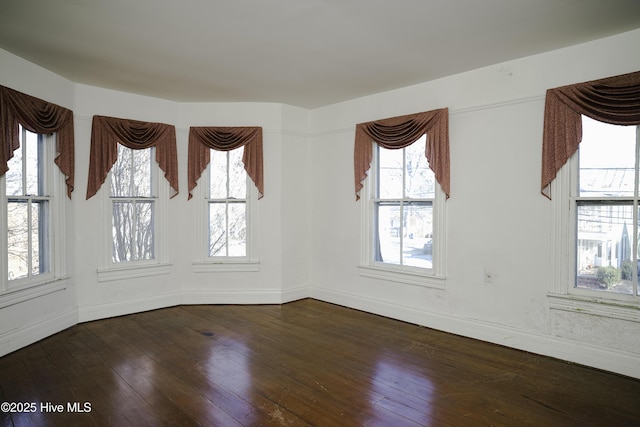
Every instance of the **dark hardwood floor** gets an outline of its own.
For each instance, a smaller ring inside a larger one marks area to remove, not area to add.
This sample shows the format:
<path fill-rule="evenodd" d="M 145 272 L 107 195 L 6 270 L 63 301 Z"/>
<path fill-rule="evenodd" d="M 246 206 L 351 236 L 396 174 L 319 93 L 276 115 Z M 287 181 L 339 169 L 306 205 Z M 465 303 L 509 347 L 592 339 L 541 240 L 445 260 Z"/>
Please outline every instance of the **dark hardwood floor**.
<path fill-rule="evenodd" d="M 168 426 L 172 425 L 235 426 L 413 426 L 422 425 L 445 426 L 640 426 L 640 381 L 568 363 L 449 334 L 309 299 L 278 306 L 181 306 L 81 324 L 0 358 L 0 402 L 12 402 L 10 410 L 1 412 L 2 426 Z"/>

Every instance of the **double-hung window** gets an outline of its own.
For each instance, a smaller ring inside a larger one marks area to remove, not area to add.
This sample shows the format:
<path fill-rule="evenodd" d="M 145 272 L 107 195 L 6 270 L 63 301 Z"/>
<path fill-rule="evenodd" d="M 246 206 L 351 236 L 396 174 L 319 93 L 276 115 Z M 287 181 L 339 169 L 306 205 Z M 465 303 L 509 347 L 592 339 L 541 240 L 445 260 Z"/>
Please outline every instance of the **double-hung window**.
<path fill-rule="evenodd" d="M 640 134 L 637 126 L 619 126 L 603 123 L 583 116 L 583 138 L 573 165 L 575 178 L 571 186 L 571 201 L 572 213 L 575 220 L 575 279 L 574 290 L 595 291 L 608 294 L 628 295 L 635 298 L 639 295 L 638 284 L 639 217 L 640 183 L 639 166 Z"/>
<path fill-rule="evenodd" d="M 638 126 L 621 126 L 604 123 L 582 116 L 582 138 L 578 150 L 558 173 L 557 179 L 552 183 L 551 192 L 553 196 L 554 278 L 551 295 L 551 308 L 639 321 L 640 293 L 639 281 L 640 227 L 640 131 Z"/>
<path fill-rule="evenodd" d="M 169 272 L 167 240 L 166 213 L 167 183 L 159 179 L 159 168 L 155 160 L 155 147 L 143 149 L 132 149 L 118 143 L 118 158 L 109 173 L 107 181 L 109 185 L 108 194 L 101 198 L 101 209 L 102 221 L 105 226 L 100 247 L 102 252 L 98 278 L 103 281 L 157 274 L 165 274 Z"/>
<path fill-rule="evenodd" d="M 23 288 L 51 281 L 64 275 L 63 251 L 64 203 L 59 200 L 64 179 L 53 163 L 55 152 L 55 134 L 49 135 L 35 134 L 20 126 L 19 131 L 20 146 L 14 153 L 8 164 L 9 169 L 0 180 L 3 200 L 2 221 L 1 225 L 5 239 L 1 249 L 4 280 L 0 290 Z"/>
<path fill-rule="evenodd" d="M 362 271 L 364 276 L 379 277 L 415 284 L 439 287 L 443 286 L 441 279 L 443 274 L 444 202 L 446 197 L 437 182 L 425 155 L 425 135 L 418 140 L 405 148 L 395 149 L 384 148 L 374 143 L 373 150 L 373 163 L 364 188 L 363 218 L 364 228 Z"/>
<path fill-rule="evenodd" d="M 112 236 L 113 240 L 111 261 L 115 264 L 136 261 L 147 261 L 156 259 L 156 241 L 155 214 L 157 197 L 156 192 L 157 185 L 153 165 L 153 147 L 137 151 L 118 144 L 118 159 L 110 173 L 110 192 L 112 219 Z"/>
<path fill-rule="evenodd" d="M 242 162 L 243 147 L 230 151 L 226 152 L 211 150 L 211 161 L 208 168 L 209 181 L 207 201 L 208 227 L 208 257 L 216 258 L 233 257 L 247 257 L 247 178 Z"/>
<path fill-rule="evenodd" d="M 621 75 L 549 89 L 546 93 L 542 151 L 542 193 L 551 199 L 551 228 L 552 243 L 550 261 L 552 279 L 549 300 L 552 309 L 640 322 L 640 295 L 638 283 L 640 183 L 640 111 L 638 107 L 640 80 L 640 71 Z"/>
<path fill-rule="evenodd" d="M 221 151 L 210 149 L 210 161 L 201 179 L 201 183 L 196 194 L 202 191 L 203 208 L 198 212 L 202 215 L 196 221 L 201 240 L 196 258 L 202 261 L 195 263 L 196 271 L 229 270 L 256 271 L 258 266 L 254 251 L 256 234 L 255 225 L 257 191 L 244 168 L 243 160 L 244 146 L 230 151 Z"/>

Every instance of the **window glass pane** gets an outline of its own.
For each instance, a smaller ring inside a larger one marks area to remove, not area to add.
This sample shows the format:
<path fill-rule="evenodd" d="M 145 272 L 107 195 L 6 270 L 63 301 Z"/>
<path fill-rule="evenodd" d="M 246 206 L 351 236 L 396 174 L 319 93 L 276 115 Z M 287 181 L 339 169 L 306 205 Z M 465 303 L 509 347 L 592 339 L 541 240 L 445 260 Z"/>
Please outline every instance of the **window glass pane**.
<path fill-rule="evenodd" d="M 29 241 L 28 218 L 28 203 L 25 201 L 12 201 L 10 200 L 7 205 L 7 225 L 8 233 L 7 237 L 8 249 L 8 279 L 11 280 L 27 277 L 29 270 Z"/>
<path fill-rule="evenodd" d="M 210 198 L 215 198 L 220 199 L 227 198 L 227 152 L 223 152 L 215 150 L 211 150 L 210 165 L 209 169 L 210 171 Z"/>
<path fill-rule="evenodd" d="M 211 202 L 209 205 L 209 256 L 226 256 L 227 237 L 226 228 L 226 203 L 221 203 Z"/>
<path fill-rule="evenodd" d="M 141 202 L 139 201 L 135 203 L 136 211 L 136 260 L 148 260 L 154 258 L 154 235 L 153 218 L 154 202 Z"/>
<path fill-rule="evenodd" d="M 434 173 L 430 168 L 425 153 L 425 136 L 408 147 L 405 148 L 406 163 L 405 172 L 406 176 L 405 187 L 405 196 L 409 198 L 435 198 L 435 189 L 434 185 L 435 181 Z"/>
<path fill-rule="evenodd" d="M 402 231 L 401 218 L 401 210 L 399 204 L 390 204 L 376 203 L 376 210 L 375 232 L 374 240 L 375 244 L 374 259 L 377 261 L 394 264 L 400 264 L 400 235 Z"/>
<path fill-rule="evenodd" d="M 112 258 L 113 262 L 132 261 L 132 234 L 133 214 L 133 202 L 113 201 L 112 207 L 113 209 L 113 251 Z"/>
<path fill-rule="evenodd" d="M 229 226 L 228 241 L 228 256 L 246 256 L 246 203 L 229 203 L 228 208 L 228 222 Z"/>
<path fill-rule="evenodd" d="M 131 191 L 132 167 L 132 150 L 119 144 L 118 145 L 118 158 L 111 170 L 111 196 L 122 197 L 132 196 Z"/>
<path fill-rule="evenodd" d="M 23 188 L 22 173 L 23 169 L 22 162 L 24 146 L 21 141 L 21 146 L 13 152 L 13 156 L 7 163 L 9 170 L 5 173 L 6 181 L 6 195 L 10 196 L 13 195 L 23 195 Z"/>
<path fill-rule="evenodd" d="M 238 148 L 240 149 L 233 150 L 228 153 L 229 157 L 229 197 L 233 198 L 242 199 L 246 199 L 246 174 L 242 160 L 244 148 Z"/>
<path fill-rule="evenodd" d="M 133 197 L 152 197 L 151 176 L 152 158 L 151 160 L 152 149 L 146 149 L 142 150 L 132 150 L 133 160 Z"/>
<path fill-rule="evenodd" d="M 38 135 L 27 131 L 25 131 L 26 137 L 25 149 L 26 153 L 26 194 L 31 195 L 42 195 L 41 177 L 39 163 L 39 139 Z"/>
<path fill-rule="evenodd" d="M 633 220 L 633 203 L 597 203 L 579 202 L 577 208 L 578 219 L 577 224 L 578 229 L 577 238 L 577 274 L 576 287 L 623 293 L 633 293 L 633 279 L 632 270 L 634 233 Z"/>
<path fill-rule="evenodd" d="M 379 147 L 379 160 L 378 179 L 379 183 L 378 190 L 378 198 L 392 198 L 397 199 L 402 198 L 403 194 L 402 188 L 403 184 L 402 174 L 403 174 L 403 149 L 391 150 Z"/>
<path fill-rule="evenodd" d="M 600 122 L 583 116 L 583 138 L 579 148 L 579 163 L 580 167 L 579 178 L 580 187 L 579 192 L 580 197 L 622 197 L 634 195 L 635 167 L 635 156 L 636 130 L 634 126 L 618 126 Z"/>
<path fill-rule="evenodd" d="M 405 217 L 403 224 L 405 225 L 403 235 L 403 264 L 405 265 L 426 268 L 432 268 L 432 235 L 433 211 L 431 203 L 413 203 L 404 206 L 403 212 Z"/>

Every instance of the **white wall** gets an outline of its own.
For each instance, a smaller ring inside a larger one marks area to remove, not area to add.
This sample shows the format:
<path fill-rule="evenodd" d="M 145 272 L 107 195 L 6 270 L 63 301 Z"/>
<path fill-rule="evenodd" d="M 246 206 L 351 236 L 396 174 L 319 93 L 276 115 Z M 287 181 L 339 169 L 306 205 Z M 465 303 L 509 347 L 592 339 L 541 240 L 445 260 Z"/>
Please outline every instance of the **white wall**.
<path fill-rule="evenodd" d="M 546 88 L 640 70 L 640 30 L 597 41 L 489 67 L 427 83 L 365 97 L 311 111 L 285 105 L 261 103 L 178 103 L 75 84 L 0 49 L 0 84 L 73 109 L 76 122 L 76 188 L 67 210 L 69 277 L 60 291 L 0 308 L 0 356 L 81 321 L 184 303 L 277 303 L 309 296 L 468 336 L 640 377 L 640 337 L 638 323 L 551 310 L 546 296 L 551 287 L 551 208 L 539 190 L 543 103 Z M 360 202 L 356 202 L 353 185 L 353 142 L 356 123 L 443 107 L 450 108 L 452 193 L 447 205 L 447 276 L 445 290 L 360 277 L 359 273 L 361 226 Z M 169 202 L 171 253 L 169 274 L 144 278 L 99 282 L 97 276 L 97 196 L 85 201 L 92 115 L 96 114 L 173 124 L 177 129 L 180 194 Z M 258 272 L 196 273 L 192 265 L 197 238 L 192 219 L 197 200 L 187 201 L 187 140 L 189 126 L 262 126 L 264 128 L 265 196 L 258 203 L 258 250 L 261 264 Z M 495 273 L 495 284 L 484 284 L 485 268 Z"/>
<path fill-rule="evenodd" d="M 68 268 L 70 278 L 62 283 L 63 290 L 21 302 L 11 300 L 3 305 L 0 294 L 0 356 L 77 323 L 107 317 L 180 304 L 211 303 L 280 303 L 309 296 L 308 260 L 308 177 L 305 173 L 308 162 L 308 111 L 285 105 L 264 103 L 178 103 L 72 83 L 0 49 L 1 84 L 74 110 L 75 129 L 76 183 L 71 202 L 67 200 Z M 101 115 L 172 124 L 176 126 L 178 153 L 180 194 L 168 202 L 169 217 L 170 273 L 140 278 L 105 281 L 98 281 L 98 200 L 103 190 L 90 199 L 86 199 L 92 115 Z M 194 211 L 203 207 L 195 198 L 187 202 L 187 160 L 188 130 L 190 126 L 263 126 L 265 184 L 264 197 L 257 202 L 258 220 L 257 244 L 260 263 L 257 271 L 212 273 L 195 272 L 197 232 L 194 222 Z"/>
<path fill-rule="evenodd" d="M 0 355 L 10 352 L 75 324 L 78 319 L 75 294 L 76 281 L 72 271 L 73 260 L 69 259 L 69 278 L 61 281 L 54 287 L 53 291 L 35 298 L 21 293 L 7 293 L 0 296 Z M 73 108 L 74 90 L 73 83 L 0 49 L 0 84 L 7 87 L 30 94 L 67 108 Z M 74 215 L 71 202 L 65 201 L 67 215 L 66 228 L 73 231 Z M 73 240 L 70 235 L 67 241 L 68 251 L 73 252 Z M 30 290 L 29 294 L 38 295 L 42 293 L 40 288 Z"/>
<path fill-rule="evenodd" d="M 317 298 L 464 335 L 640 377 L 640 325 L 635 322 L 550 310 L 547 294 L 551 289 L 551 203 L 540 194 L 541 149 L 545 90 L 549 88 L 640 70 L 640 30 L 594 42 L 492 66 L 431 82 L 349 101 L 312 111 L 311 171 L 315 178 L 311 185 L 311 261 L 311 278 L 314 294 Z M 353 183 L 353 142 L 356 123 L 434 109 L 444 107 L 450 108 L 451 196 L 447 203 L 447 278 L 444 290 L 361 277 L 358 271 L 361 231 L 361 202 L 355 202 Z M 493 284 L 484 284 L 485 269 L 496 276 Z"/>

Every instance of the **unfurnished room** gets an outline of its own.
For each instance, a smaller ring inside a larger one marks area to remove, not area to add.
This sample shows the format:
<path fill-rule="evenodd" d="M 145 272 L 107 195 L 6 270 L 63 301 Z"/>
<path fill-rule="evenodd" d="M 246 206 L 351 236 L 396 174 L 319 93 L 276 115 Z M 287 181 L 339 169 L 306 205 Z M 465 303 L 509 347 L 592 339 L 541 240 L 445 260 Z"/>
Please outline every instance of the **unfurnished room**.
<path fill-rule="evenodd" d="M 0 424 L 4 426 L 640 426 L 640 2 L 636 0 L 271 0 L 155 0 L 1 0 L 0 11 Z"/>

